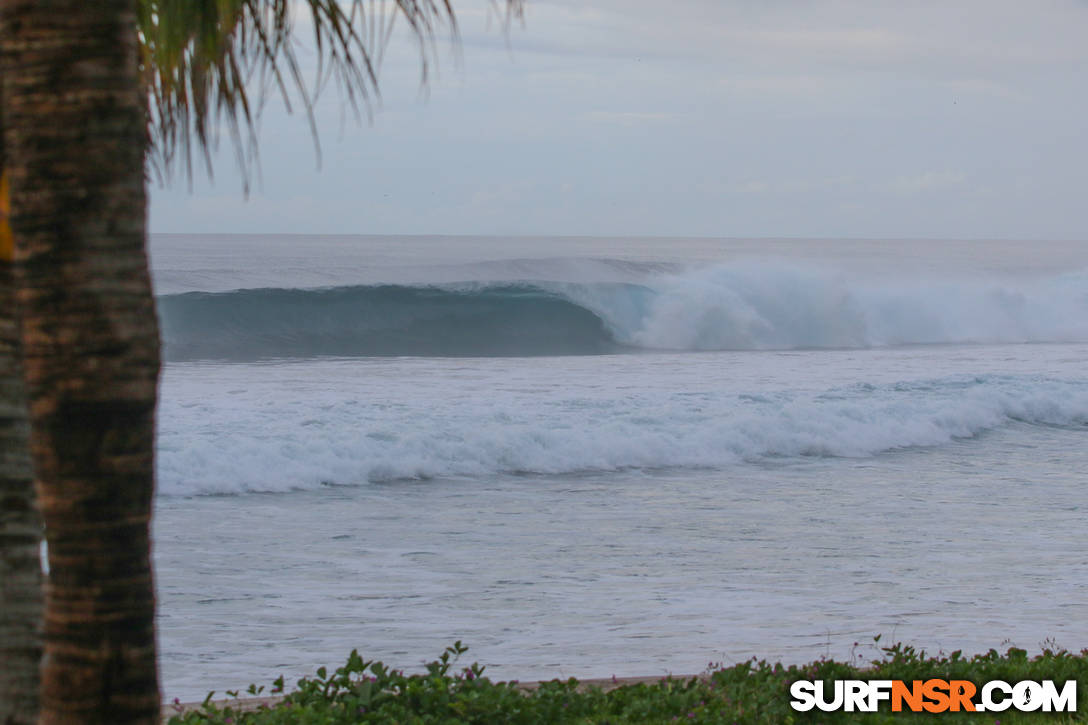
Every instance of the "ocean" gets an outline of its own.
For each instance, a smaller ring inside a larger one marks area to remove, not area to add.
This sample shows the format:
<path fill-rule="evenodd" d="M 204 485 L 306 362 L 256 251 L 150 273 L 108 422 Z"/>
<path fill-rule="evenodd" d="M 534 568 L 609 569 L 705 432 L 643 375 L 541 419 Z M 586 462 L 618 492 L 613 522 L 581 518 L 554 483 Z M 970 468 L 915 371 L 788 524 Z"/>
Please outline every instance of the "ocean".
<path fill-rule="evenodd" d="M 152 262 L 164 338 L 154 536 L 163 694 L 185 700 L 341 663 L 351 649 L 411 671 L 459 639 L 494 678 L 513 679 L 689 674 L 753 657 L 799 663 L 823 656 L 863 660 L 880 655 L 874 636 L 935 651 L 1088 646 L 1088 242 L 155 235 Z"/>

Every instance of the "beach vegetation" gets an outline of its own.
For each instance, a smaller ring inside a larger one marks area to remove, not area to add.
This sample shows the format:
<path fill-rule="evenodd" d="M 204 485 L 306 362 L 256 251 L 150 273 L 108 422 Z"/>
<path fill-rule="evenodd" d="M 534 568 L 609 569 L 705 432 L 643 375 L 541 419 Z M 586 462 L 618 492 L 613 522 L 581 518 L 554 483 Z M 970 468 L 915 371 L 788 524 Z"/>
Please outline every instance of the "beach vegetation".
<path fill-rule="evenodd" d="M 1088 708 L 1082 706 L 1074 713 L 1017 712 L 985 713 L 954 712 L 932 713 L 890 712 L 886 704 L 878 713 L 798 712 L 791 708 L 790 686 L 796 681 L 853 679 L 910 681 L 937 678 L 983 683 L 993 680 L 1076 681 L 1079 694 L 1088 686 L 1088 649 L 1076 654 L 1060 649 L 1045 649 L 1034 657 L 1018 647 L 967 656 L 958 651 L 931 655 L 901 643 L 880 647 L 878 636 L 869 647 L 877 653 L 870 661 L 855 654 L 848 662 L 825 658 L 801 665 L 787 665 L 754 659 L 731 665 L 711 663 L 700 676 L 662 678 L 652 681 L 583 684 L 574 678 L 527 685 L 489 680 L 480 664 L 460 665 L 459 659 L 468 649 L 458 641 L 418 673 L 410 674 L 352 652 L 345 664 L 331 672 L 322 667 L 312 676 L 299 680 L 295 689 L 276 701 L 266 701 L 253 708 L 253 697 L 269 694 L 254 685 L 245 693 L 230 691 L 230 700 L 216 701 L 212 692 L 199 708 L 175 705 L 170 725 L 278 725 L 299 724 L 346 725 L 350 723 L 486 724 L 607 723 L 618 725 L 641 723 L 783 724 L 788 723 L 991 723 L 1088 723 Z M 284 681 L 280 677 L 268 693 L 282 693 Z"/>

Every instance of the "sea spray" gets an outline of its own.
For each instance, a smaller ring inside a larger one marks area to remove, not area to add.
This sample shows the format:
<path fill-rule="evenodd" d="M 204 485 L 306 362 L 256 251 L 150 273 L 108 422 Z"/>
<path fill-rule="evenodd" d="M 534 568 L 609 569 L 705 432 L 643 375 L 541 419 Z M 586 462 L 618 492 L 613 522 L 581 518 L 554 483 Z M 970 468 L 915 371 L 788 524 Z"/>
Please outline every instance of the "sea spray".
<path fill-rule="evenodd" d="M 250 360 L 328 356 L 506 356 L 591 355 L 640 350 L 766 350 L 860 348 L 910 344 L 1088 342 L 1088 274 L 1077 272 L 1044 279 L 946 278 L 937 281 L 875 277 L 848 279 L 830 271 L 779 264 L 735 263 L 672 273 L 657 273 L 640 282 L 573 282 L 567 281 L 471 282 L 437 285 L 377 285 L 306 289 L 258 289 L 166 295 L 159 298 L 167 360 Z"/>

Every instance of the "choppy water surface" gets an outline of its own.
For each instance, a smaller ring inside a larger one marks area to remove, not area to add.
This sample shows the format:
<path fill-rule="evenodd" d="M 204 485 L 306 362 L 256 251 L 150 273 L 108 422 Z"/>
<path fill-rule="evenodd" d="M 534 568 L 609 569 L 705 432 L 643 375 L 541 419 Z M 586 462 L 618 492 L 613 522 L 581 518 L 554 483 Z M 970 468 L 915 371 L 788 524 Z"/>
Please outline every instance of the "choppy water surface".
<path fill-rule="evenodd" d="M 875 633 L 928 648 L 982 650 L 1008 642 L 1032 649 L 1048 637 L 1073 650 L 1088 646 L 1088 547 L 1082 535 L 1088 503 L 1088 353 L 1084 249 L 1064 244 L 1036 254 L 1028 266 L 1020 247 L 949 246 L 942 264 L 919 264 L 909 248 L 891 248 L 827 242 L 819 265 L 812 244 L 774 243 L 775 261 L 758 260 L 758 243 L 735 243 L 741 262 L 704 240 L 662 248 L 643 241 L 622 259 L 613 240 L 563 241 L 561 258 L 526 259 L 529 245 L 504 250 L 480 240 L 426 263 L 427 241 L 398 254 L 372 240 L 324 240 L 326 257 L 245 265 L 246 243 L 199 259 L 160 241 L 158 280 L 173 318 L 176 354 L 164 373 L 159 442 L 159 493 L 155 533 L 165 694 L 195 700 L 210 690 L 295 677 L 344 658 L 351 648 L 411 668 L 461 638 L 495 676 L 521 678 L 688 673 L 755 655 L 797 661 L 826 654 L 871 656 Z M 427 342 L 430 324 L 446 341 L 406 358 L 358 346 L 375 335 L 396 344 Z M 570 344 L 565 327 L 594 333 L 601 350 L 549 350 L 550 339 Z M 482 350 L 513 330 L 535 349 Z M 368 254 L 375 263 L 366 274 L 348 268 Z M 312 289 L 323 280 L 333 286 L 331 298 Z M 245 298 L 229 290 L 267 286 Z"/>

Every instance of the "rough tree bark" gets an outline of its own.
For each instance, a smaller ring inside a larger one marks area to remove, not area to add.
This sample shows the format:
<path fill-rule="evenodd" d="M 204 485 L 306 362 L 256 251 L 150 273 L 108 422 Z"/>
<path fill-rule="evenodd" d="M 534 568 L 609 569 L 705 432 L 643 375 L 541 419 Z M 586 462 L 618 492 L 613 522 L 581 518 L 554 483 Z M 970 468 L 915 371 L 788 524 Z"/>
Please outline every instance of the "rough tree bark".
<path fill-rule="evenodd" d="M 156 723 L 159 717 L 149 525 L 153 490 L 153 432 L 159 360 L 158 334 L 146 255 L 146 203 L 144 187 L 145 116 L 137 67 L 135 0 L 0 0 L 0 20 L 5 96 L 3 124 L 10 182 L 18 299 L 23 314 L 22 337 L 36 487 L 48 543 L 50 574 L 46 587 L 40 723 Z"/>
<path fill-rule="evenodd" d="M 38 705 L 38 668 L 41 651 L 40 627 L 42 607 L 40 551 L 41 528 L 33 488 L 28 442 L 29 430 L 21 364 L 18 319 L 14 306 L 13 267 L 13 241 L 8 221 L 10 206 L 3 145 L 2 123 L 0 126 L 0 725 L 28 725 L 36 720 Z M 3 105 L 3 78 L 0 74 L 0 109 Z"/>

